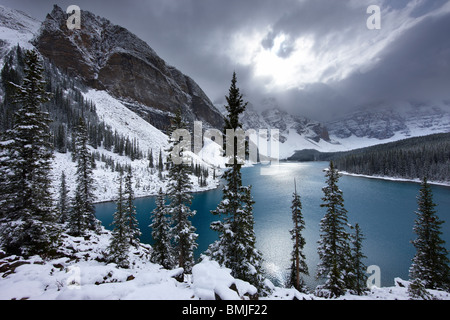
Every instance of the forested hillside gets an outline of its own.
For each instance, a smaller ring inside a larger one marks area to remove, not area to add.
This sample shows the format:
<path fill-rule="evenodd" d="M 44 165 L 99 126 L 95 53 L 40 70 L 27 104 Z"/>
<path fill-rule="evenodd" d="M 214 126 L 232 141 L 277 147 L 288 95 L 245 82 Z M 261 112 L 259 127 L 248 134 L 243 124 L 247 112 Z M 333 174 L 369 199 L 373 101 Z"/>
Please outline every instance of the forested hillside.
<path fill-rule="evenodd" d="M 96 113 L 96 107 L 94 103 L 85 99 L 81 91 L 84 86 L 72 77 L 69 77 L 58 70 L 48 61 L 44 61 L 44 65 L 46 84 L 46 91 L 52 94 L 50 101 L 44 105 L 51 119 L 50 130 L 53 145 L 56 152 L 65 153 L 73 149 L 73 137 L 74 129 L 82 118 L 88 126 L 89 144 L 95 149 L 101 146 L 120 155 L 125 155 L 133 159 L 143 158 L 143 153 L 139 148 L 137 141 L 132 141 L 116 132 L 99 119 Z M 3 100 L 0 106 L 0 132 L 4 132 L 13 127 L 14 117 L 17 107 L 13 102 L 14 88 L 10 83 L 21 84 L 24 70 L 23 58 L 23 50 L 18 46 L 17 49 L 9 54 L 1 71 L 1 89 Z"/>
<path fill-rule="evenodd" d="M 358 174 L 380 176 L 384 176 L 411 179 L 420 179 L 426 176 L 430 181 L 443 182 L 450 182 L 450 133 L 444 133 L 415 138 L 412 138 L 399 141 L 356 150 L 344 153 L 337 154 L 333 157 L 337 168 L 341 171 Z"/>

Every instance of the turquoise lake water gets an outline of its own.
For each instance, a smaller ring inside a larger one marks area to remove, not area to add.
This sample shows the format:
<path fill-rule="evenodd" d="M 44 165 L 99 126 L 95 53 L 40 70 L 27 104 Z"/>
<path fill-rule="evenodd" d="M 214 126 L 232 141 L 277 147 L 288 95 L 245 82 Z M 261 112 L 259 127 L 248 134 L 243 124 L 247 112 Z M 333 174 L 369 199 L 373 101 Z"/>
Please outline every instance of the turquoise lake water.
<path fill-rule="evenodd" d="M 297 181 L 297 190 L 301 197 L 306 228 L 303 233 L 306 240 L 305 250 L 310 276 L 305 278 L 308 285 L 313 289 L 319 282 L 315 279 L 316 267 L 318 263 L 317 244 L 319 237 L 319 224 L 326 211 L 320 207 L 323 195 L 322 188 L 325 184 L 323 169 L 329 165 L 324 162 L 310 162 L 308 163 L 280 163 L 278 175 L 261 175 L 259 166 L 242 169 L 243 185 L 253 185 L 252 194 L 255 201 L 254 212 L 257 247 L 263 253 L 265 274 L 276 284 L 283 283 L 290 263 L 290 254 L 292 247 L 289 230 L 292 229 L 291 202 L 294 189 L 294 177 Z M 344 192 L 345 207 L 348 211 L 348 219 L 351 224 L 359 223 L 366 238 L 363 243 L 364 254 L 368 257 L 364 260 L 365 266 L 376 265 L 381 268 L 381 286 L 393 286 L 395 276 L 408 280 L 408 272 L 415 250 L 410 241 L 414 239 L 413 227 L 417 205 L 416 198 L 420 187 L 418 183 L 398 182 L 347 176 L 340 178 L 339 187 Z M 218 236 L 209 227 L 211 222 L 218 219 L 210 213 L 221 200 L 222 192 L 220 188 L 212 191 L 194 194 L 192 208 L 198 212 L 192 221 L 197 230 L 199 247 L 195 254 L 198 258 Z M 437 205 L 438 216 L 446 222 L 442 228 L 444 239 L 450 251 L 450 187 L 433 186 L 434 201 Z M 155 197 L 136 199 L 135 203 L 142 234 L 141 242 L 152 244 L 150 224 L 151 213 L 155 206 Z M 101 220 L 104 226 L 111 229 L 112 216 L 115 210 L 115 203 L 104 203 L 96 205 L 97 218 Z"/>

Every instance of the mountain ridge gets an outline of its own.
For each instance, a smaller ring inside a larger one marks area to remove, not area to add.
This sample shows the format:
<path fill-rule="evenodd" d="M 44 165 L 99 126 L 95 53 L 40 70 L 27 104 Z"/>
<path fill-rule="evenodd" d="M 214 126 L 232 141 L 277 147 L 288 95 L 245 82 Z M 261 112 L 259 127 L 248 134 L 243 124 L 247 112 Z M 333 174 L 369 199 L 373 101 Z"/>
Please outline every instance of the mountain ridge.
<path fill-rule="evenodd" d="M 69 31 L 65 23 L 68 16 L 59 6 L 55 6 L 42 23 L 25 13 L 0 6 L 0 60 L 8 50 L 18 43 L 23 47 L 33 47 L 28 41 L 32 42 L 43 56 L 47 58 L 61 70 L 79 79 L 89 88 L 106 92 L 162 132 L 169 126 L 171 114 L 180 106 L 190 126 L 195 121 L 202 121 L 204 129 L 212 127 L 223 130 L 223 114 L 218 110 L 223 108 L 214 106 L 200 87 L 193 79 L 167 63 L 145 42 L 126 29 L 88 11 L 82 11 L 82 31 Z M 382 106 L 377 105 L 360 108 L 354 113 L 339 116 L 336 120 L 322 123 L 284 111 L 275 99 L 267 98 L 254 104 L 250 103 L 242 119 L 245 129 L 280 129 L 280 158 L 287 158 L 300 149 L 314 149 L 324 152 L 344 151 L 397 140 L 404 138 L 441 132 L 450 132 L 450 103 L 434 104 L 414 103 L 400 105 Z"/>
<path fill-rule="evenodd" d="M 394 105 L 370 106 L 360 109 L 355 112 L 341 116 L 340 118 L 325 124 L 332 135 L 339 139 L 345 139 L 354 136 L 360 138 L 366 137 L 380 140 L 380 143 L 393 137 L 398 134 L 404 138 L 427 134 L 443 132 L 450 132 L 450 103 L 444 101 L 439 103 L 431 102 L 407 102 Z"/>
<path fill-rule="evenodd" d="M 194 80 L 174 67 L 166 64 L 148 44 L 123 27 L 111 23 L 108 19 L 100 17 L 88 11 L 81 11 L 82 21 L 81 30 L 69 30 L 66 25 L 67 16 L 59 6 L 55 5 L 52 12 L 48 14 L 33 42 L 40 53 L 51 61 L 58 67 L 73 76 L 80 78 L 88 86 L 94 89 L 107 91 L 119 100 L 127 102 L 127 106 L 161 130 L 165 130 L 170 123 L 170 116 L 180 107 L 188 123 L 197 120 L 204 122 L 204 127 L 214 127 L 219 128 L 223 126 L 223 118 L 203 91 Z M 158 111 L 163 111 L 166 115 L 162 116 Z"/>

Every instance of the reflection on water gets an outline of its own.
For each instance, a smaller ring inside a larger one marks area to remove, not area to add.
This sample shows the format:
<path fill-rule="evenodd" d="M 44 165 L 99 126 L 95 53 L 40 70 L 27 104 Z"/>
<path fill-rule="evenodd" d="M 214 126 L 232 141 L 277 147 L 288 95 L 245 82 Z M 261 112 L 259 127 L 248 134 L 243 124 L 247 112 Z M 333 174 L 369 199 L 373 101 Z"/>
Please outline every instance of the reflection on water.
<path fill-rule="evenodd" d="M 243 168 L 243 184 L 253 186 L 252 193 L 255 203 L 254 207 L 255 229 L 258 249 L 262 252 L 264 260 L 264 269 L 268 277 L 276 284 L 283 284 L 288 274 L 292 244 L 289 230 L 292 229 L 291 205 L 295 177 L 297 182 L 297 190 L 301 197 L 306 228 L 303 233 L 306 240 L 305 252 L 310 275 L 304 279 L 309 287 L 313 288 L 319 283 L 315 278 L 316 267 L 318 263 L 317 244 L 319 237 L 319 223 L 325 213 L 324 209 L 320 207 L 325 177 L 322 171 L 329 164 L 321 162 L 314 163 L 281 163 L 276 175 L 262 175 L 259 167 Z M 366 238 L 363 244 L 366 265 L 378 265 L 381 270 L 381 285 L 391 286 L 395 277 L 408 278 L 408 270 L 415 251 L 410 242 L 415 236 L 412 230 L 417 206 L 416 198 L 420 185 L 413 183 L 395 182 L 344 176 L 340 180 L 339 186 L 344 192 L 345 206 L 348 211 L 349 224 L 359 223 Z M 199 246 L 196 252 L 196 257 L 200 256 L 217 237 L 216 233 L 209 229 L 210 223 L 218 219 L 209 212 L 216 208 L 222 197 L 221 189 L 195 194 L 192 207 L 198 213 L 193 219 L 193 224 L 197 229 Z M 433 186 L 434 198 L 440 218 L 448 222 L 443 225 L 443 237 L 450 250 L 450 188 Z M 154 197 L 135 200 L 142 234 L 141 242 L 151 243 L 150 215 L 155 206 Z M 109 228 L 115 208 L 115 203 L 97 204 L 97 217 Z"/>

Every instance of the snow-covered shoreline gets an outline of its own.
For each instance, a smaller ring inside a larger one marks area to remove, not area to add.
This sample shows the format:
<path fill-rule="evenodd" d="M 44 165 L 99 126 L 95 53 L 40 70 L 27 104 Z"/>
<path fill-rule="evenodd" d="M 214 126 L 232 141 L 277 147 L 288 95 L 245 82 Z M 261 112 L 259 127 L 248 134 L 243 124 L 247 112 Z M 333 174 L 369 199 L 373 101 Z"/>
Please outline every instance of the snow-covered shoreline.
<path fill-rule="evenodd" d="M 347 176 L 358 177 L 370 179 L 385 180 L 385 181 L 400 182 L 416 183 L 420 184 L 422 180 L 418 179 L 411 179 L 401 178 L 382 176 L 374 176 L 359 174 L 350 173 L 345 171 L 339 171 L 340 174 Z M 444 182 L 428 181 L 429 184 L 434 185 L 448 187 L 450 187 L 450 182 Z"/>

